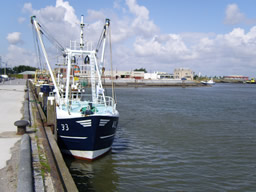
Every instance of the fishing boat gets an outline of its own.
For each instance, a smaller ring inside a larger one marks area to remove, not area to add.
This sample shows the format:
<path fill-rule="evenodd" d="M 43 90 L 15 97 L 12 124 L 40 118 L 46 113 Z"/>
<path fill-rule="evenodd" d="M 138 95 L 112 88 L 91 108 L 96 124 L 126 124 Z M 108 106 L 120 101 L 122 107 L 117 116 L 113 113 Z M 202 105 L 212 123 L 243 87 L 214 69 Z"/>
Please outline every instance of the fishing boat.
<path fill-rule="evenodd" d="M 110 20 L 106 19 L 97 47 L 93 50 L 91 42 L 84 43 L 83 34 L 84 23 L 83 22 L 83 15 L 81 18 L 81 25 L 80 42 L 72 41 L 69 48 L 62 49 L 63 55 L 63 66 L 65 70 L 58 70 L 56 78 L 49 63 L 49 62 L 41 36 L 43 30 L 42 25 L 39 24 L 35 16 L 31 16 L 31 22 L 36 30 L 49 72 L 54 85 L 55 99 L 57 104 L 56 108 L 57 128 L 58 144 L 62 152 L 74 156 L 75 158 L 82 159 L 93 160 L 107 153 L 111 148 L 115 135 L 118 124 L 119 117 L 119 113 L 116 108 L 116 102 L 114 98 L 114 90 L 112 85 L 112 96 L 107 96 L 102 84 L 102 78 L 101 76 L 104 71 L 104 59 L 106 43 L 106 38 L 110 36 L 109 28 L 110 26 Z"/>
<path fill-rule="evenodd" d="M 201 81 L 202 84 L 207 85 L 214 85 L 215 83 L 212 78 L 210 80 L 206 81 Z"/>

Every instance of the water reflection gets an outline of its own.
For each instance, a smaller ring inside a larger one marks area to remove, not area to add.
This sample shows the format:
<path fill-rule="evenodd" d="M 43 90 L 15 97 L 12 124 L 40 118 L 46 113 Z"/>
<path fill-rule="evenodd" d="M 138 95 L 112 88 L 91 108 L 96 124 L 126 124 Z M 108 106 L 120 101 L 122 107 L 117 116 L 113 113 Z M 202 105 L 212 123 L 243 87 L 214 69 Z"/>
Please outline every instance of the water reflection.
<path fill-rule="evenodd" d="M 69 157 L 65 156 L 65 160 L 79 191 L 93 192 L 96 191 L 117 191 L 117 184 L 119 179 L 117 174 L 116 173 L 114 160 L 112 158 L 111 152 L 102 158 L 91 162 L 80 160 L 75 159 L 69 156 Z"/>
<path fill-rule="evenodd" d="M 118 172 L 118 160 L 114 157 L 123 153 L 129 149 L 129 138 L 123 128 L 119 125 L 111 151 L 103 157 L 92 162 L 81 160 L 75 159 L 70 156 L 65 155 L 64 158 L 74 180 L 77 186 L 79 191 L 95 192 L 96 191 L 107 191 L 111 192 L 118 191 L 117 189 L 119 181 Z"/>

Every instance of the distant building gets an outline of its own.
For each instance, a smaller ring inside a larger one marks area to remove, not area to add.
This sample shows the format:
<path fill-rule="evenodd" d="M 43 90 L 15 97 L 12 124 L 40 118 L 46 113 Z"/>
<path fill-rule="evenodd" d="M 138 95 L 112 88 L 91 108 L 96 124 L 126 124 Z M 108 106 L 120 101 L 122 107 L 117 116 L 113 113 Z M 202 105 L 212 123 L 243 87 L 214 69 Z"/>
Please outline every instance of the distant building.
<path fill-rule="evenodd" d="M 123 78 L 127 78 L 140 79 L 144 79 L 144 73 L 145 75 L 144 71 L 112 71 L 114 72 L 109 71 L 105 71 L 103 77 L 106 78 L 111 78 L 111 77 L 113 73 L 113 77 L 117 78 L 115 79 Z"/>
<path fill-rule="evenodd" d="M 157 73 L 158 79 L 173 79 L 174 78 L 173 74 L 168 73 L 164 72 L 159 72 Z"/>
<path fill-rule="evenodd" d="M 162 79 L 174 79 L 174 75 L 169 73 L 163 72 L 146 73 L 143 71 L 120 71 L 114 70 L 113 72 L 109 71 L 104 71 L 103 75 L 102 73 L 102 78 L 109 79 L 113 76 L 114 79 L 149 79 L 153 80 Z M 66 77 L 66 68 L 56 68 L 55 71 L 56 74 L 60 73 L 65 79 Z M 80 75 L 86 76 L 89 77 L 90 75 L 90 71 L 86 71 L 82 73 L 77 73 Z M 188 80 L 192 78 L 190 77 L 189 77 Z M 72 70 L 71 73 L 72 75 Z M 193 79 L 193 76 L 192 77 Z"/>
<path fill-rule="evenodd" d="M 23 75 L 23 79 L 30 79 L 34 78 L 35 72 L 36 71 L 25 71 L 21 73 L 18 74 Z"/>
<path fill-rule="evenodd" d="M 240 75 L 231 75 L 229 76 L 224 76 L 223 78 L 226 80 L 240 80 L 245 81 L 249 80 L 249 77 Z"/>
<path fill-rule="evenodd" d="M 111 79 L 112 75 L 115 79 L 123 78 L 121 79 L 125 78 L 142 79 L 144 79 L 144 71 L 117 71 L 117 70 L 112 72 L 110 71 L 104 71 L 103 75 L 102 73 L 102 78 L 107 78 Z M 56 75 L 58 73 L 62 74 L 64 78 L 66 78 L 66 74 L 67 72 L 66 68 L 56 68 L 55 71 Z M 90 71 L 82 71 L 78 70 L 80 71 L 76 74 L 79 75 L 90 77 Z M 71 71 L 71 74 L 73 74 L 73 68 Z"/>
<path fill-rule="evenodd" d="M 145 72 L 143 71 L 132 71 L 131 76 L 132 78 L 137 79 L 144 79 L 144 76 Z"/>
<path fill-rule="evenodd" d="M 194 74 L 195 73 L 191 70 L 187 68 L 178 68 L 174 69 L 174 77 L 175 79 L 179 79 L 186 78 L 188 80 L 193 80 Z"/>
<path fill-rule="evenodd" d="M 156 72 L 152 73 L 145 73 L 144 75 L 144 79 L 149 79 L 153 80 L 160 79 L 173 79 L 173 75 L 165 72 Z"/>
<path fill-rule="evenodd" d="M 158 76 L 156 72 L 152 73 L 145 73 L 144 75 L 144 79 L 153 80 L 159 79 L 158 78 Z"/>

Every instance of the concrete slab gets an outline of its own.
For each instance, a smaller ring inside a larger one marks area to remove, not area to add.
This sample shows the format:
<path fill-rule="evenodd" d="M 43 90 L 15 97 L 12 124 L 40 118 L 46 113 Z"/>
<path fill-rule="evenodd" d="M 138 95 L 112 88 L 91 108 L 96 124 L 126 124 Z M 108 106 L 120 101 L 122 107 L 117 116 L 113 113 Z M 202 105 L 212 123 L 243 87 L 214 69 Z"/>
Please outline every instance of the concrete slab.
<path fill-rule="evenodd" d="M 21 138 L 19 137 L 18 137 L 13 133 L 17 131 L 17 129 L 15 125 L 14 127 L 14 122 L 22 118 L 22 108 L 24 99 L 24 95 L 25 81 L 23 80 L 13 80 L 3 83 L 5 84 L 0 84 L 0 148 L 1 152 L 0 161 L 0 169 L 1 169 L 6 166 L 6 161 L 10 159 L 11 155 L 10 149 L 14 146 L 14 144 Z M 13 134 L 5 134 L 11 132 Z"/>

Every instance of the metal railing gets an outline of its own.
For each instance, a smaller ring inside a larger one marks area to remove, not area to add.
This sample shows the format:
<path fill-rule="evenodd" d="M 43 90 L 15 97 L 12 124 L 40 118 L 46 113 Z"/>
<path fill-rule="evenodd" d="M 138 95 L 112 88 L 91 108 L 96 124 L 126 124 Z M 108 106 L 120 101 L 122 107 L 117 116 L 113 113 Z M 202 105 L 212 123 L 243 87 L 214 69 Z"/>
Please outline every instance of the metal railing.
<path fill-rule="evenodd" d="M 104 97 L 100 95 L 100 96 L 97 97 L 97 103 L 100 104 L 104 104 L 105 105 L 106 103 L 106 106 L 110 106 L 114 107 L 115 106 L 115 102 L 113 98 L 109 96 L 105 96 L 105 100 L 104 101 Z"/>
<path fill-rule="evenodd" d="M 70 49 L 76 50 L 80 50 L 80 43 L 76 41 L 70 41 Z M 83 50 L 90 51 L 94 50 L 93 49 L 92 42 L 85 42 L 84 45 Z"/>
<path fill-rule="evenodd" d="M 82 98 L 82 101 L 90 103 L 95 106 L 99 107 L 101 104 L 101 107 L 112 107 L 113 111 L 115 111 L 116 107 L 115 101 L 112 97 L 108 96 L 105 96 L 105 100 L 104 97 L 102 95 L 98 95 L 97 98 L 96 102 L 92 102 L 91 94 L 87 94 L 79 92 L 72 92 L 70 96 L 70 101 L 74 101 L 72 103 L 78 101 L 76 102 L 80 102 Z M 69 104 L 65 103 L 65 94 L 61 94 L 61 99 L 60 97 L 59 104 L 61 105 L 65 104 L 69 110 L 72 104 L 70 103 Z"/>

